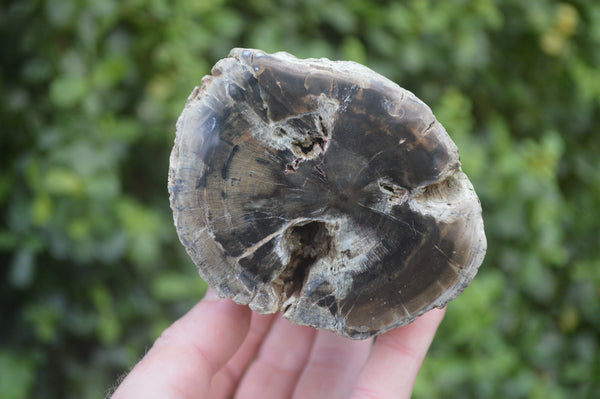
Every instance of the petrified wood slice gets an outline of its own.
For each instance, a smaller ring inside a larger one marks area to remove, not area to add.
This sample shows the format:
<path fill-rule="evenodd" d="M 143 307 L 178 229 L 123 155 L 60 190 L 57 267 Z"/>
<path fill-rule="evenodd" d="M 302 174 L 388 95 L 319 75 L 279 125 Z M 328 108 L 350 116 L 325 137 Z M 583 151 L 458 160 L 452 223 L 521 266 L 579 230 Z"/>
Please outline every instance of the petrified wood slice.
<path fill-rule="evenodd" d="M 435 307 L 443 307 L 470 283 L 484 257 L 486 244 L 479 200 L 461 168 L 457 148 L 428 107 L 411 93 L 365 67 L 355 63 L 314 59 L 300 60 L 286 53 L 267 54 L 257 50 L 233 49 L 228 58 L 219 61 L 190 96 L 177 124 L 176 142 L 170 159 L 169 182 L 170 200 L 179 237 L 204 278 L 219 294 L 262 313 L 282 312 L 291 322 L 334 331 L 350 338 L 365 338 L 411 322 L 419 315 Z"/>

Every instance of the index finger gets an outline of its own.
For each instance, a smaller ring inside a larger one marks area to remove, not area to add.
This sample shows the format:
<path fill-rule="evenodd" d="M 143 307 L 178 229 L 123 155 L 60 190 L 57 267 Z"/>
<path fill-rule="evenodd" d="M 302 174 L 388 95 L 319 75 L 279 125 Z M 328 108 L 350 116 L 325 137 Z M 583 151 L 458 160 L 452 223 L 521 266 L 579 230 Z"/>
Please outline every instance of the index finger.
<path fill-rule="evenodd" d="M 219 299 L 210 290 L 204 299 L 196 305 L 185 315 L 164 331 L 144 358 L 139 362 L 122 383 L 111 398 L 115 399 L 142 398 L 171 398 L 176 399 L 203 398 L 208 392 L 212 377 L 235 353 L 248 333 L 251 312 L 248 307 L 238 305 L 228 299 Z"/>
<path fill-rule="evenodd" d="M 445 314 L 445 309 L 434 309 L 421 316 L 411 324 L 387 332 L 377 337 L 368 360 L 353 393 L 352 399 L 367 398 L 371 399 L 400 398 L 410 398 L 417 375 L 437 329 Z"/>

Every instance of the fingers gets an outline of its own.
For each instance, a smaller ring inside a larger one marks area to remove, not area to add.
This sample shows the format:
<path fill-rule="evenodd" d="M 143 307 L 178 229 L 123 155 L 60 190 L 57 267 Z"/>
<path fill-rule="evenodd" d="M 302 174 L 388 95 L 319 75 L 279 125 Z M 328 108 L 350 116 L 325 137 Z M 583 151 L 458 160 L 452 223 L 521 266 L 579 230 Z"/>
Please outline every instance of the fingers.
<path fill-rule="evenodd" d="M 312 348 L 310 357 L 294 391 L 293 398 L 303 398 L 346 399 L 351 393 L 357 378 L 371 350 L 372 340 L 354 341 L 327 331 L 319 331 Z"/>
<path fill-rule="evenodd" d="M 445 310 L 434 309 L 420 317 L 411 324 L 388 332 L 378 337 L 375 342 L 370 356 L 355 388 L 352 399 L 359 399 L 410 398 L 417 374 L 441 320 L 444 316 Z"/>
<path fill-rule="evenodd" d="M 352 341 L 328 332 L 315 333 L 313 328 L 292 325 L 281 317 L 255 315 L 250 326 L 250 309 L 208 294 L 206 298 L 165 331 L 141 362 L 136 366 L 114 394 L 113 399 L 134 398 L 226 398 L 231 396 L 241 378 L 235 398 L 278 398 L 282 397 L 347 398 L 351 387 L 355 386 L 352 398 L 409 398 L 419 369 L 437 328 L 443 317 L 445 310 L 433 310 L 410 325 L 381 335 L 371 347 L 371 341 Z M 258 357 L 242 378 L 243 372 L 259 350 Z M 367 360 L 361 374 L 361 365 Z"/>
<path fill-rule="evenodd" d="M 213 377 L 210 390 L 207 398 L 215 399 L 226 398 L 230 398 L 233 394 L 238 384 L 248 365 L 254 358 L 261 344 L 268 332 L 274 319 L 274 315 L 261 315 L 257 313 L 253 313 L 249 332 L 244 342 L 238 351 L 220 371 Z"/>
<path fill-rule="evenodd" d="M 293 325 L 279 315 L 273 323 L 272 327 L 261 347 L 257 358 L 242 379 L 236 394 L 236 399 L 275 398 L 289 398 L 292 394 L 297 381 L 306 363 L 315 335 L 315 330 L 310 327 Z"/>
<path fill-rule="evenodd" d="M 249 329 L 251 312 L 247 307 L 237 305 L 231 300 L 216 298 L 215 294 L 209 292 L 204 299 L 165 331 L 142 360 L 129 374 L 115 393 L 112 399 L 133 398 L 171 398 L 182 399 L 203 397 L 208 390 L 212 377 L 229 359 L 241 345 Z"/>

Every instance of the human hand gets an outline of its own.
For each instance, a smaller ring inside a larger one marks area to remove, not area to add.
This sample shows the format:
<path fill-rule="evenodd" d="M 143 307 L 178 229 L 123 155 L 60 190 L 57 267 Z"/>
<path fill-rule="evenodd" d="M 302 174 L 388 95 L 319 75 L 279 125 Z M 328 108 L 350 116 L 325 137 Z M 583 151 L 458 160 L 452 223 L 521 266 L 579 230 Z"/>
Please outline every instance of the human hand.
<path fill-rule="evenodd" d="M 259 314 L 228 299 L 220 299 L 210 289 L 205 298 L 180 319 L 163 332 L 150 350 L 122 382 L 111 399 L 149 398 L 174 399 L 208 398 L 212 399 L 227 398 L 328 398 L 376 399 L 391 398 L 409 398 L 422 362 L 445 311 L 434 309 L 407 326 L 395 329 L 379 336 L 376 340 L 354 341 L 327 331 L 318 331 L 310 327 L 293 325 L 280 316 Z"/>

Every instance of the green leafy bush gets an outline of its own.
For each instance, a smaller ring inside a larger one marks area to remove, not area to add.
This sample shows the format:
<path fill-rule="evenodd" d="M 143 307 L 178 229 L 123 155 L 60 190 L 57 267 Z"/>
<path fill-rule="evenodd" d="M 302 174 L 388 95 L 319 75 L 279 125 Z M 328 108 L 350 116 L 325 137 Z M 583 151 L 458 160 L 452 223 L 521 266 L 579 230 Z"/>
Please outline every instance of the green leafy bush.
<path fill-rule="evenodd" d="M 166 191 L 166 175 L 176 119 L 193 87 L 231 47 L 257 47 L 269 52 L 284 50 L 301 57 L 349 59 L 364 63 L 410 90 L 426 101 L 460 147 L 464 171 L 470 176 L 483 203 L 489 252 L 474 283 L 451 305 L 417 383 L 414 397 L 481 397 L 530 398 L 591 397 L 600 394 L 600 259 L 600 214 L 600 135 L 600 4 L 581 0 L 567 1 L 470 0 L 386 2 L 382 1 L 166 0 L 6 1 L 1 7 L 0 155 L 0 398 L 82 398 L 102 396 L 119 375 L 132 366 L 161 330 L 202 296 L 205 288 L 175 236 Z"/>

